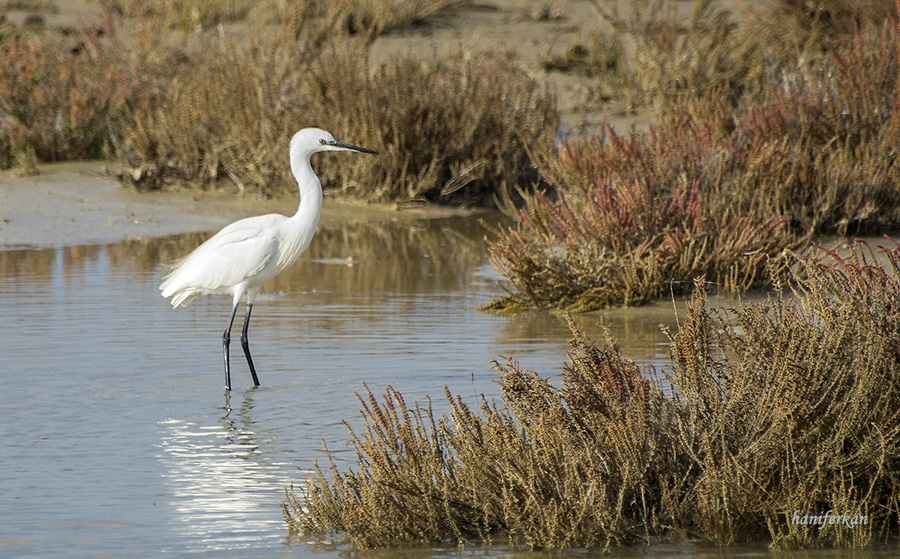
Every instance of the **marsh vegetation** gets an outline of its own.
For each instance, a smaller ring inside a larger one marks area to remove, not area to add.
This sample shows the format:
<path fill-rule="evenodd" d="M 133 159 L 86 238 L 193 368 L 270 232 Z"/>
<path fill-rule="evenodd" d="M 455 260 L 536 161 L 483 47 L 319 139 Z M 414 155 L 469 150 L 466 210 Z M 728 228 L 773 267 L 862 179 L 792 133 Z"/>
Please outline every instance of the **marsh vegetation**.
<path fill-rule="evenodd" d="M 639 45 L 633 55 L 598 73 L 598 87 L 626 88 L 659 114 L 647 131 L 607 131 L 558 141 L 547 137 L 532 154 L 532 160 L 557 196 L 530 195 L 517 225 L 499 231 L 491 244 L 492 261 L 511 282 L 511 292 L 488 307 L 499 310 L 529 307 L 581 310 L 631 303 L 690 290 L 693 278 L 703 273 L 721 291 L 767 286 L 769 278 L 761 271 L 768 259 L 806 242 L 809 234 L 854 234 L 890 231 L 900 225 L 900 196 L 897 151 L 900 117 L 895 113 L 900 55 L 900 29 L 896 12 L 882 20 L 873 15 L 882 11 L 852 10 L 848 3 L 828 2 L 814 18 L 790 2 L 778 3 L 778 13 L 796 33 L 788 40 L 768 27 L 769 16 L 757 11 L 739 27 L 709 2 L 700 2 L 686 29 L 672 19 L 660 20 L 648 2 L 638 2 L 630 20 L 613 11 L 614 40 Z M 579 52 L 591 53 L 610 41 L 593 40 Z M 840 14 L 856 23 L 833 21 Z"/>
<path fill-rule="evenodd" d="M 548 68 L 588 76 L 595 111 L 615 101 L 633 111 L 649 107 L 657 116 L 646 130 L 589 129 L 560 140 L 558 98 L 523 60 L 508 52 L 405 53 L 374 59 L 372 46 L 384 32 L 416 26 L 466 5 L 445 0 L 411 3 L 225 2 L 178 1 L 149 4 L 135 0 L 97 1 L 97 19 L 63 31 L 5 24 L 2 30 L 0 165 L 32 173 L 41 160 L 113 157 L 121 181 L 140 189 L 237 187 L 240 191 L 270 196 L 293 192 L 282 141 L 299 127 L 315 124 L 379 151 L 382 156 L 345 162 L 326 157 L 319 163 L 327 191 L 371 202 L 495 206 L 518 218 L 513 226 L 496 226 L 489 240 L 493 264 L 509 279 L 507 296 L 494 300 L 489 309 L 554 308 L 583 311 L 611 305 L 629 305 L 690 291 L 694 277 L 704 274 L 717 290 L 730 291 L 769 286 L 765 263 L 786 248 L 799 249 L 811 234 L 859 234 L 889 230 L 900 224 L 896 146 L 900 137 L 895 105 L 900 55 L 897 7 L 890 2 L 828 2 L 811 12 L 789 1 L 735 15 L 713 2 L 699 2 L 686 17 L 670 0 L 593 1 L 596 26 L 578 37 L 562 58 L 543 61 Z"/>
<path fill-rule="evenodd" d="M 49 28 L 39 18 L 0 22 L 0 167 L 35 173 L 39 162 L 102 157 L 111 161 L 121 182 L 139 190 L 226 188 L 261 197 L 293 193 L 284 146 L 292 131 L 318 125 L 342 139 L 380 151 L 380 157 L 317 161 L 326 193 L 376 203 L 497 207 L 513 219 L 487 223 L 489 259 L 506 280 L 505 294 L 484 307 L 494 312 L 545 309 L 579 312 L 689 294 L 691 309 L 672 336 L 671 370 L 655 371 L 624 358 L 611 338 L 595 344 L 573 327 L 573 345 L 560 387 L 510 362 L 497 364 L 503 401 L 471 403 L 446 393 L 450 414 L 436 417 L 428 404 L 406 404 L 400 391 L 361 395 L 366 430 L 351 432 L 360 465 L 345 471 L 332 461 L 285 501 L 285 516 L 293 531 L 346 533 L 358 546 L 501 539 L 532 547 L 604 546 L 682 536 L 721 543 L 767 538 L 783 549 L 811 545 L 865 545 L 897 535 L 898 405 L 898 250 L 888 246 L 874 266 L 875 250 L 852 244 L 849 258 L 809 246 L 813 236 L 882 233 L 900 228 L 899 114 L 900 8 L 893 0 L 799 2 L 778 0 L 736 14 L 701 0 L 685 15 L 674 0 L 592 0 L 594 21 L 559 54 L 547 53 L 536 65 L 500 47 L 491 51 L 407 52 L 379 58 L 373 46 L 387 33 L 417 32 L 467 5 L 465 1 L 372 2 L 96 0 L 95 18 L 67 28 Z M 539 72 L 575 74 L 588 83 L 584 111 L 653 114 L 646 128 L 570 126 L 562 137 L 558 94 Z M 830 509 L 868 515 L 870 523 L 849 530 L 792 525 L 785 515 Z M 741 291 L 767 288 L 769 300 L 725 312 L 707 308 L 706 293 Z M 0 1 L 0 14 L 20 10 L 54 11 L 54 2 Z M 545 2 L 530 18 L 550 23 L 566 16 Z"/>
<path fill-rule="evenodd" d="M 895 537 L 898 517 L 896 473 L 900 459 L 900 360 L 900 250 L 895 243 L 876 252 L 866 244 L 855 244 L 845 258 L 823 249 L 814 257 L 787 254 L 789 275 L 766 301 L 726 310 L 708 309 L 704 283 L 698 280 L 686 315 L 671 334 L 670 369 L 658 370 L 623 357 L 613 338 L 590 341 L 575 327 L 561 387 L 511 361 L 496 364 L 503 399 L 472 402 L 446 392 L 446 414 L 436 415 L 431 401 L 407 403 L 401 392 L 389 387 L 381 400 L 368 390 L 360 396 L 365 428 L 349 430 L 359 460 L 353 468 L 342 468 L 326 450 L 326 463 L 300 488 L 290 488 L 284 512 L 291 529 L 306 533 L 345 532 L 358 547 L 378 547 L 416 543 L 508 542 L 528 548 L 600 547 L 670 538 L 702 539 L 722 544 L 767 538 L 780 550 L 818 545 L 865 546 Z M 790 521 L 795 511 L 829 511 L 867 516 L 867 524 L 812 526 Z"/>

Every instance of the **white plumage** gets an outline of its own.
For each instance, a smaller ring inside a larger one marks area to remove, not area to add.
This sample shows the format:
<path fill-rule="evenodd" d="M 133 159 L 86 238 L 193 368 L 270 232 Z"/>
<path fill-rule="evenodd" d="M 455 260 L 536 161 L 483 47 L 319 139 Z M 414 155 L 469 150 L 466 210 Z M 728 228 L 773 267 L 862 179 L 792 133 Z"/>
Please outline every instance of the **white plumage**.
<path fill-rule="evenodd" d="M 214 294 L 229 294 L 233 297 L 231 318 L 223 336 L 226 379 L 226 389 L 231 389 L 229 348 L 230 333 L 238 306 L 245 293 L 247 298 L 247 312 L 242 333 L 241 342 L 255 385 L 259 384 L 247 341 L 247 330 L 253 303 L 263 284 L 295 262 L 311 242 L 320 216 L 322 201 L 321 185 L 310 164 L 312 154 L 323 151 L 347 150 L 368 153 L 376 153 L 371 150 L 336 142 L 330 133 L 316 128 L 307 128 L 296 133 L 290 143 L 290 165 L 300 191 L 300 203 L 297 211 L 291 218 L 280 214 L 271 214 L 242 219 L 227 226 L 177 263 L 159 287 L 164 298 L 172 297 L 172 307 L 188 305 L 196 296 Z"/>

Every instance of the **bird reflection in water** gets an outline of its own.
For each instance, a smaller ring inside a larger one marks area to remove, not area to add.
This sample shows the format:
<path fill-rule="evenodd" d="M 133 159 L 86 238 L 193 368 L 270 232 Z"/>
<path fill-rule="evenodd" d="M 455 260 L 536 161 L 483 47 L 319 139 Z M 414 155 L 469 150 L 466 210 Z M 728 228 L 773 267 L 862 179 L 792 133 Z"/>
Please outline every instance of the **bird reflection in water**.
<path fill-rule="evenodd" d="M 176 541 L 192 549 L 231 549 L 261 545 L 261 540 L 271 539 L 273 545 L 280 544 L 280 515 L 273 513 L 273 509 L 279 509 L 283 489 L 288 482 L 288 475 L 277 465 L 269 463 L 260 450 L 253 429 L 254 389 L 248 389 L 242 396 L 240 407 L 232 408 L 232 397 L 226 392 L 224 406 L 217 410 L 217 416 L 170 419 L 160 422 L 161 436 L 159 459 L 164 463 L 171 516 L 170 526 Z"/>

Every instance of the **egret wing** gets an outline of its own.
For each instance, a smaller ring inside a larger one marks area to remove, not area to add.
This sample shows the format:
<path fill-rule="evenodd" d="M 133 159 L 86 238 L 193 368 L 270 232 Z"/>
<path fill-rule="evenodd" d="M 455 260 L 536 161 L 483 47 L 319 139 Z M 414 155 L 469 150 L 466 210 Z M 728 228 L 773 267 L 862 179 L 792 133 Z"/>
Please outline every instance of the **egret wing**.
<path fill-rule="evenodd" d="M 163 296 L 167 297 L 179 291 L 189 290 L 197 294 L 227 292 L 231 288 L 244 282 L 264 270 L 278 253 L 278 240 L 274 233 L 275 228 L 271 226 L 269 216 L 262 216 L 234 222 L 201 245 L 181 261 L 160 286 Z"/>

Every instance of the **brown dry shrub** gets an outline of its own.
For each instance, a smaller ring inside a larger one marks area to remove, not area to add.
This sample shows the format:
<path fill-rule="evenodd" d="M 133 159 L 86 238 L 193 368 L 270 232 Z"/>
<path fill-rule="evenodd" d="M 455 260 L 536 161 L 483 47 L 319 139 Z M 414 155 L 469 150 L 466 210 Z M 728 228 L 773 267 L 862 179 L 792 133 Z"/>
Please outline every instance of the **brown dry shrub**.
<path fill-rule="evenodd" d="M 755 5 L 748 4 L 744 25 L 747 29 L 747 36 L 756 38 L 760 45 L 767 45 L 774 50 L 802 50 L 804 54 L 816 57 L 828 48 L 828 42 L 851 36 L 858 28 L 873 24 L 878 25 L 898 14 L 896 0 L 816 0 L 811 2 L 804 0 L 766 0 Z"/>
<path fill-rule="evenodd" d="M 321 173 L 334 177 L 347 193 L 373 202 L 422 198 L 443 203 L 481 204 L 507 203 L 520 186 L 527 187 L 541 180 L 526 151 L 535 145 L 545 130 L 556 130 L 559 124 L 555 97 L 515 66 L 514 60 L 502 55 L 469 56 L 464 53 L 429 60 L 410 55 L 397 57 L 377 65 L 369 61 L 367 52 L 347 43 L 337 46 L 331 56 L 318 60 L 309 77 L 308 107 L 326 127 L 366 140 L 366 145 L 379 151 L 378 158 L 326 159 Z"/>
<path fill-rule="evenodd" d="M 722 9 L 714 1 L 698 0 L 688 22 L 684 25 L 672 15 L 639 26 L 632 24 L 627 27 L 634 47 L 629 57 L 632 88 L 642 93 L 630 93 L 631 98 L 643 98 L 646 105 L 655 102 L 662 108 L 677 100 L 712 97 L 729 99 L 736 102 L 748 87 L 752 88 L 766 69 L 765 61 L 759 54 L 757 46 L 753 43 L 744 41 L 728 10 Z M 656 14 L 667 14 L 665 6 Z"/>
<path fill-rule="evenodd" d="M 341 187 L 346 193 L 374 202 L 426 198 L 433 201 L 478 204 L 506 201 L 519 186 L 539 181 L 526 150 L 544 130 L 559 125 L 555 98 L 503 57 L 469 57 L 462 55 L 423 61 L 407 55 L 377 65 L 370 62 L 368 38 L 323 38 L 327 30 L 316 27 L 317 36 L 305 31 L 309 19 L 281 27 L 283 32 L 232 42 L 215 38 L 199 46 L 154 95 L 138 104 L 116 128 L 116 150 L 127 172 L 122 177 L 142 188 L 158 188 L 177 183 L 207 188 L 226 176 L 243 188 L 268 194 L 294 191 L 286 158 L 286 144 L 293 131 L 313 124 L 327 129 L 340 139 L 380 151 L 378 157 L 353 160 L 324 157 L 316 164 L 326 188 Z"/>
<path fill-rule="evenodd" d="M 413 27 L 427 22 L 430 18 L 470 4 L 472 0 L 349 0 L 345 2 L 323 2 L 323 11 L 339 10 L 342 14 L 343 30 L 352 33 L 362 32 L 369 33 L 381 33 L 396 29 Z"/>
<path fill-rule="evenodd" d="M 670 104 L 688 100 L 716 99 L 736 106 L 750 99 L 758 100 L 758 95 L 785 73 L 789 74 L 806 64 L 815 64 L 828 57 L 834 43 L 847 39 L 866 25 L 879 25 L 897 15 L 896 0 L 826 0 L 811 2 L 800 0 L 772 0 L 744 6 L 740 18 L 733 17 L 731 11 L 715 0 L 696 0 L 690 16 L 680 15 L 678 4 L 672 0 L 640 0 L 622 3 L 617 0 L 591 0 L 598 18 L 611 31 L 591 34 L 568 50 L 565 59 L 549 61 L 548 66 L 567 69 L 582 68 L 596 78 L 596 100 L 624 99 L 630 110 L 655 104 L 658 113 L 669 112 Z"/>
<path fill-rule="evenodd" d="M 34 162 L 101 156 L 111 144 L 123 182 L 145 189 L 178 187 L 215 188 L 226 178 L 241 189 L 268 195 L 294 191 L 285 149 L 292 133 L 305 126 L 322 126 L 344 140 L 380 150 L 381 157 L 351 162 L 324 155 L 318 163 L 324 185 L 370 201 L 416 200 L 469 204 L 509 203 L 517 188 L 540 181 L 525 149 L 545 130 L 558 127 L 556 99 L 505 56 L 472 57 L 462 52 L 444 58 L 420 60 L 410 54 L 377 65 L 369 60 L 370 44 L 377 31 L 407 20 L 413 22 L 463 2 L 430 0 L 413 3 L 280 3 L 273 6 L 268 21 L 248 16 L 252 3 L 239 0 L 219 3 L 202 0 L 171 0 L 159 3 L 121 0 L 100 3 L 105 35 L 55 39 L 51 34 L 30 41 L 4 32 L 0 41 L 0 167 L 34 168 Z M 372 9 L 377 24 L 350 37 L 341 31 L 349 8 Z M 113 19 L 117 15 L 130 17 L 128 39 L 116 40 Z M 247 28 L 206 30 L 207 25 L 247 18 Z M 170 30 L 175 26 L 191 32 L 179 35 Z"/>
<path fill-rule="evenodd" d="M 279 11 L 300 9 L 324 21 L 335 19 L 341 23 L 336 30 L 352 33 L 377 33 L 399 28 L 411 27 L 424 22 L 429 18 L 455 8 L 468 4 L 468 0 L 346 0 L 339 1 L 279 0 L 168 0 L 150 2 L 145 0 L 106 0 L 113 12 L 118 16 L 156 21 L 164 27 L 192 31 L 200 31 L 218 24 L 246 22 L 269 23 L 277 19 Z"/>
<path fill-rule="evenodd" d="M 768 85 L 736 108 L 714 100 L 699 99 L 674 105 L 667 118 L 658 123 L 661 135 L 672 136 L 685 125 L 699 127 L 706 123 L 712 132 L 712 151 L 722 153 L 720 159 L 729 161 L 727 168 L 707 168 L 704 173 L 719 175 L 708 195 L 745 208 L 754 203 L 764 215 L 778 215 L 794 219 L 801 230 L 817 233 L 868 233 L 889 230 L 900 224 L 900 175 L 895 148 L 900 140 L 900 116 L 897 111 L 900 70 L 900 4 L 891 19 L 856 27 L 851 33 L 826 41 L 828 52 L 812 60 L 799 59 L 791 69 L 774 74 Z"/>
<path fill-rule="evenodd" d="M 104 0 L 115 15 L 120 17 L 141 19 L 145 21 L 152 20 L 166 28 L 176 28 L 184 30 L 199 30 L 205 27 L 216 24 L 243 21 L 259 2 L 255 0 L 160 0 L 153 1 L 141 0 Z M 275 7 L 273 2 L 264 2 L 263 5 L 270 10 Z"/>
<path fill-rule="evenodd" d="M 712 97 L 737 102 L 748 88 L 752 89 L 771 69 L 771 61 L 763 56 L 759 44 L 747 38 L 731 16 L 731 12 L 715 1 L 697 0 L 689 17 L 679 15 L 678 3 L 672 0 L 641 0 L 629 2 L 614 0 L 592 0 L 599 24 L 598 29 L 581 37 L 560 58 L 548 60 L 545 64 L 548 69 L 561 69 L 565 71 L 583 71 L 594 78 L 593 92 L 588 103 L 604 104 L 610 101 L 618 102 L 633 112 L 650 105 L 661 113 L 671 103 L 679 100 Z"/>
<path fill-rule="evenodd" d="M 351 431 L 361 469 L 341 473 L 329 454 L 329 477 L 318 469 L 299 498 L 291 488 L 283 512 L 292 530 L 308 533 L 344 531 L 358 547 L 382 547 L 416 542 L 439 543 L 504 540 L 534 548 L 601 547 L 641 540 L 653 512 L 643 500 L 641 481 L 656 474 L 666 457 L 655 454 L 659 447 L 652 418 L 669 413 L 660 391 L 653 391 L 637 366 L 621 358 L 614 347 L 600 352 L 577 334 L 572 362 L 564 374 L 567 390 L 559 391 L 535 374 L 520 369 L 515 363 L 497 364 L 505 407 L 483 401 L 478 415 L 461 398 L 445 393 L 451 412 L 437 419 L 430 405 L 408 407 L 400 393 L 388 387 L 383 404 L 366 388 L 365 398 L 360 397 L 366 426 L 364 434 Z"/>
<path fill-rule="evenodd" d="M 691 524 L 708 538 L 721 542 L 744 540 L 749 536 L 768 535 L 776 547 L 791 548 L 812 545 L 865 546 L 896 533 L 898 509 L 897 469 L 900 464 L 900 375 L 900 251 L 894 241 L 877 255 L 864 243 L 851 244 L 847 258 L 825 250 L 823 257 L 792 257 L 796 268 L 785 294 L 779 292 L 763 304 L 743 304 L 736 310 L 713 313 L 703 308 L 704 300 L 695 298 L 687 319 L 672 338 L 673 372 L 667 377 L 676 390 L 676 401 L 689 413 L 679 415 L 677 430 L 683 434 L 680 443 L 697 475 L 674 514 L 692 517 Z M 836 514 L 867 515 L 868 524 L 815 526 L 793 523 L 793 516 L 819 515 L 831 510 Z"/>
<path fill-rule="evenodd" d="M 762 215 L 796 219 L 801 230 L 814 232 L 875 231 L 900 225 L 900 194 L 896 147 L 900 139 L 900 117 L 895 109 L 898 99 L 898 74 L 900 70 L 900 24 L 894 18 L 879 27 L 869 26 L 857 30 L 850 38 L 834 43 L 828 59 L 815 66 L 802 66 L 759 94 L 760 102 L 737 107 L 721 99 L 703 98 L 678 102 L 644 134 L 634 133 L 625 138 L 614 133 L 558 145 L 545 141 L 533 157 L 545 177 L 560 190 L 586 192 L 600 179 L 626 180 L 635 172 L 663 182 L 663 191 L 673 191 L 683 179 L 703 178 L 702 198 L 712 205 L 744 212 L 754 205 Z"/>
<path fill-rule="evenodd" d="M 791 255 L 787 259 L 792 272 L 781 290 L 763 303 L 743 304 L 732 310 L 708 309 L 702 282 L 698 284 L 686 316 L 671 336 L 671 371 L 656 372 L 624 358 L 610 339 L 599 347 L 575 330 L 561 389 L 512 362 L 499 366 L 502 403 L 483 401 L 477 414 L 459 396 L 445 395 L 450 412 L 437 418 L 430 405 L 409 405 L 391 388 L 381 402 L 368 391 L 362 401 L 365 431 L 350 430 L 359 464 L 343 471 L 330 457 L 327 472 L 317 469 L 299 492 L 291 488 L 283 507 L 290 530 L 307 534 L 342 532 L 359 547 L 503 540 L 535 548 L 600 547 L 677 535 L 721 543 L 769 538 L 778 549 L 822 545 L 861 547 L 896 537 L 900 494 L 900 298 L 900 246 L 876 253 L 863 243 L 851 245 L 847 258 L 828 251 L 814 258 Z M 867 523 L 794 524 L 793 516 L 821 515 L 830 510 Z M 659 378 L 665 378 L 671 390 L 665 395 Z"/>
<path fill-rule="evenodd" d="M 19 10 L 25 11 L 50 12 L 55 12 L 59 9 L 54 0 L 0 0 L 0 14 L 4 14 L 10 11 Z"/>
<path fill-rule="evenodd" d="M 128 64 L 117 47 L 115 28 L 110 18 L 96 28 L 84 27 L 70 36 L 37 37 L 9 29 L 0 34 L 0 169 L 12 166 L 18 158 L 29 157 L 44 161 L 97 158 L 103 156 L 108 143 L 107 121 L 125 106 L 141 85 L 143 79 L 137 69 Z"/>
<path fill-rule="evenodd" d="M 215 187 L 219 180 L 227 177 L 241 188 L 268 194 L 293 190 L 287 158 L 287 142 L 304 121 L 303 78 L 315 58 L 322 55 L 322 37 L 328 32 L 327 28 L 305 33 L 309 19 L 302 16 L 289 20 L 261 35 L 251 34 L 245 37 L 200 36 L 173 56 L 162 40 L 146 39 L 147 59 L 154 62 L 156 80 L 111 126 L 116 155 L 123 169 L 119 179 L 143 189 L 156 189 L 173 186 L 203 188 Z"/>

